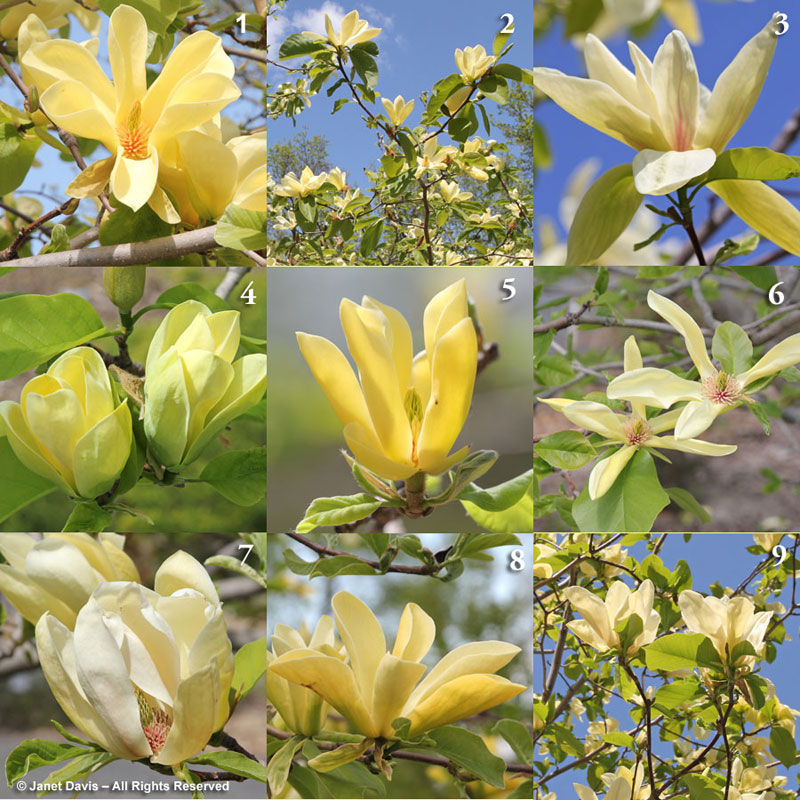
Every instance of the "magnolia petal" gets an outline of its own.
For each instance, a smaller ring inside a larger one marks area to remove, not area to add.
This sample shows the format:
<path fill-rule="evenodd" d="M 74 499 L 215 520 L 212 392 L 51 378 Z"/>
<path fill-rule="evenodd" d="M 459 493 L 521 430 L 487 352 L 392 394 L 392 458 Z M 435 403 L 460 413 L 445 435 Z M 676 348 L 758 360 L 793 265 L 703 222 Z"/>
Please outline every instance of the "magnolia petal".
<path fill-rule="evenodd" d="M 604 0 L 604 7 L 626 27 L 636 25 L 650 19 L 658 9 L 661 3 L 660 0 Z"/>
<path fill-rule="evenodd" d="M 185 551 L 179 550 L 174 553 L 163 562 L 156 572 L 154 582 L 154 590 L 158 595 L 169 596 L 182 589 L 189 588 L 198 592 L 207 598 L 209 602 L 215 605 L 220 605 L 219 597 L 212 580 L 203 565 Z"/>
<path fill-rule="evenodd" d="M 197 316 L 206 317 L 210 316 L 212 312 L 203 304 L 195 300 L 187 300 L 170 309 L 157 328 L 149 346 L 145 366 L 145 374 L 152 374 L 155 367 L 155 363 L 179 338 L 192 323 Z"/>
<path fill-rule="evenodd" d="M 219 688 L 215 712 L 214 731 L 222 728 L 230 715 L 230 708 L 228 698 L 234 671 L 234 662 L 231 643 L 227 631 L 222 609 L 218 606 L 192 644 L 188 658 L 189 672 L 202 669 L 204 665 L 211 663 L 216 664 L 216 683 Z"/>
<path fill-rule="evenodd" d="M 450 285 L 435 295 L 427 304 L 423 314 L 423 320 L 425 351 L 432 358 L 437 341 L 445 335 L 453 327 L 468 315 L 468 304 L 465 278 Z"/>
<path fill-rule="evenodd" d="M 422 407 L 426 409 L 429 402 L 431 386 L 431 373 L 430 361 L 427 356 L 427 352 L 423 350 L 413 358 L 410 382 L 410 387 L 416 391 L 420 398 Z"/>
<path fill-rule="evenodd" d="M 596 36 L 590 33 L 586 37 L 583 52 L 589 79 L 599 81 L 609 86 L 634 107 L 638 106 L 639 96 L 635 76 L 623 65 L 603 42 Z"/>
<path fill-rule="evenodd" d="M 145 93 L 147 88 L 146 81 L 145 61 L 148 53 L 148 33 L 145 19 L 139 11 L 127 5 L 116 6 L 109 19 L 108 30 L 108 54 L 117 99 L 116 107 L 126 118 L 134 105 Z"/>
<path fill-rule="evenodd" d="M 335 344 L 320 336 L 299 332 L 296 335 L 301 352 L 337 417 L 345 428 L 352 423 L 356 423 L 369 432 L 377 440 L 361 387 L 351 365 L 343 353 Z"/>
<path fill-rule="evenodd" d="M 223 214 L 233 195 L 236 183 L 237 165 L 236 156 L 227 146 L 211 137 L 195 131 L 189 131 L 179 135 L 178 140 L 183 168 L 186 174 L 187 187 L 192 204 L 201 218 L 211 220 L 219 218 Z"/>
<path fill-rule="evenodd" d="M 579 800 L 597 800 L 597 794 L 588 787 L 576 783 L 572 783 Z"/>
<path fill-rule="evenodd" d="M 74 80 L 61 80 L 51 86 L 41 94 L 40 101 L 42 108 L 52 120 L 69 132 L 82 137 L 100 140 L 112 152 L 116 152 L 118 140 L 110 110 L 102 106 L 98 106 L 95 101 L 96 95 L 81 82 Z"/>
<path fill-rule="evenodd" d="M 595 500 L 604 495 L 611 487 L 621 472 L 639 448 L 629 445 L 625 445 L 609 457 L 597 462 L 590 474 L 588 489 L 590 499 Z"/>
<path fill-rule="evenodd" d="M 110 178 L 117 156 L 111 156 L 91 164 L 69 183 L 65 191 L 68 196 L 78 198 L 95 197 L 103 191 Z"/>
<path fill-rule="evenodd" d="M 620 440 L 624 438 L 623 428 L 626 417 L 613 411 L 605 405 L 591 401 L 574 401 L 563 407 L 562 412 L 570 421 L 579 426 L 599 433 L 609 438 Z"/>
<path fill-rule="evenodd" d="M 132 159 L 124 157 L 122 148 L 119 147 L 110 178 L 110 187 L 116 198 L 136 212 L 148 202 L 156 187 L 158 175 L 158 154 L 156 149 L 151 147 L 149 157 L 142 159 Z"/>
<path fill-rule="evenodd" d="M 426 670 L 426 666 L 420 663 L 404 660 L 386 652 L 377 666 L 372 697 L 372 718 L 375 726 L 383 737 L 391 738 L 394 734 L 391 722 L 399 717 L 409 695 Z"/>
<path fill-rule="evenodd" d="M 702 396 L 702 387 L 700 383 L 682 378 L 667 370 L 647 367 L 623 374 L 612 380 L 607 387 L 606 394 L 610 399 L 640 399 L 652 406 L 665 409 L 682 400 L 699 400 Z"/>
<path fill-rule="evenodd" d="M 271 663 L 270 668 L 273 672 L 291 682 L 306 687 L 320 696 L 347 719 L 357 731 L 367 736 L 375 736 L 379 734 L 366 707 L 352 669 L 339 658 L 328 656 L 313 650 L 292 650 Z"/>
<path fill-rule="evenodd" d="M 82 436 L 75 444 L 73 460 L 76 486 L 81 497 L 93 498 L 109 490 L 120 475 L 129 457 L 132 439 L 132 422 L 126 398 L 110 415 L 105 417 Z"/>
<path fill-rule="evenodd" d="M 477 367 L 477 338 L 473 322 L 469 317 L 465 317 L 436 340 L 431 360 L 431 390 L 417 444 L 419 470 L 434 473 L 434 469 L 440 468 L 442 460 L 446 457 L 462 429 L 470 410 Z"/>
<path fill-rule="evenodd" d="M 737 446 L 720 444 L 708 442 L 696 439 L 678 439 L 672 436 L 653 436 L 647 442 L 647 446 L 681 451 L 710 456 L 722 456 L 731 454 L 737 450 Z"/>
<path fill-rule="evenodd" d="M 673 429 L 683 410 L 682 408 L 677 408 L 670 411 L 656 415 L 647 421 L 653 435 L 659 434 L 671 429 Z"/>
<path fill-rule="evenodd" d="M 48 612 L 70 629 L 74 626 L 77 610 L 72 608 L 60 599 L 46 590 L 23 572 L 17 570 L 7 564 L 0 564 L 0 591 L 14 608 L 21 614 L 23 618 L 35 625 L 44 612 Z M 5 534 L 4 538 L 14 534 Z"/>
<path fill-rule="evenodd" d="M 567 587 L 564 591 L 567 599 L 574 608 L 582 614 L 584 621 L 588 623 L 595 632 L 596 636 L 604 643 L 605 648 L 609 647 L 609 642 L 613 641 L 615 634 L 610 627 L 608 609 L 605 602 L 597 596 L 583 587 Z"/>
<path fill-rule="evenodd" d="M 158 184 L 147 202 L 149 207 L 165 222 L 169 224 L 175 224 L 181 221 L 182 217 L 175 207 L 167 194 Z M 198 220 L 195 213 L 188 222 L 196 226 Z M 188 195 L 184 190 L 188 203 Z"/>
<path fill-rule="evenodd" d="M 489 640 L 487 641 L 473 642 L 459 646 L 447 653 L 435 666 L 409 697 L 404 712 L 411 711 L 415 706 L 424 701 L 440 688 L 458 677 L 475 673 L 492 673 L 502 668 L 513 659 L 520 650 L 517 646 L 501 641 Z"/>
<path fill-rule="evenodd" d="M 624 344 L 623 371 L 627 372 L 644 367 L 640 351 L 636 342 L 635 336 L 631 335 L 626 340 Z M 631 400 L 631 407 L 634 415 L 640 419 L 647 420 L 647 415 L 646 404 L 639 400 Z"/>
<path fill-rule="evenodd" d="M 653 63 L 635 42 L 628 41 L 629 54 L 634 67 L 638 96 L 638 100 L 634 105 L 652 119 L 657 120 L 659 115 L 657 100 L 652 85 Z"/>
<path fill-rule="evenodd" d="M 743 387 L 763 377 L 776 373 L 787 367 L 800 363 L 800 334 L 793 334 L 772 348 L 748 370 L 737 377 Z"/>
<path fill-rule="evenodd" d="M 35 546 L 37 541 L 32 534 L 24 533 L 8 533 L 0 538 L 0 553 L 3 557 L 7 566 L 24 573 L 27 554 Z"/>
<path fill-rule="evenodd" d="M 585 643 L 601 652 L 610 649 L 610 644 L 601 637 L 596 629 L 587 620 L 573 620 L 567 623 L 567 628 L 580 639 Z"/>
<path fill-rule="evenodd" d="M 369 703 L 373 695 L 373 687 L 378 666 L 386 650 L 385 638 L 379 622 L 367 605 L 356 596 L 346 591 L 339 591 L 332 599 L 331 603 L 337 629 L 348 653 L 351 667 L 364 699 Z"/>
<path fill-rule="evenodd" d="M 383 454 L 381 446 L 373 432 L 357 422 L 353 422 L 345 426 L 343 433 L 346 442 L 358 462 L 381 477 L 391 480 L 404 480 L 410 477 L 418 471 L 418 466 L 410 463 L 394 461 L 388 458 Z"/>
<path fill-rule="evenodd" d="M 460 676 L 440 687 L 407 715 L 411 722 L 409 736 L 413 737 L 423 732 L 473 715 L 506 702 L 526 690 L 526 686 L 514 683 L 501 676 L 493 675 L 474 674 Z"/>
<path fill-rule="evenodd" d="M 141 579 L 137 568 L 133 561 L 123 549 L 125 541 L 123 535 L 107 532 L 98 533 L 98 539 L 111 565 L 112 571 L 112 580 L 132 581 L 140 583 Z"/>
<path fill-rule="evenodd" d="M 699 122 L 699 80 L 693 53 L 685 35 L 680 31 L 672 31 L 659 48 L 653 62 L 652 87 L 659 111 L 661 126 L 673 151 L 691 151 Z M 671 169 L 666 170 L 667 174 L 672 173 L 677 180 L 678 167 L 674 165 Z M 688 169 L 688 163 L 683 170 Z"/>
<path fill-rule="evenodd" d="M 190 412 L 182 362 L 176 350 L 172 349 L 166 353 L 164 357 L 151 365 L 148 357 L 147 376 L 144 387 L 145 405 L 144 428 L 148 441 L 149 448 L 162 465 L 173 468 L 181 463 L 187 444 Z"/>
<path fill-rule="evenodd" d="M 225 394 L 233 379 L 234 370 L 232 365 L 212 351 L 187 349 L 181 351 L 188 401 L 191 410 L 188 433 L 188 442 L 192 444 L 202 431 L 212 410 Z"/>
<path fill-rule="evenodd" d="M 722 151 L 750 114 L 759 96 L 775 51 L 779 27 L 776 13 L 768 24 L 742 47 L 731 63 L 725 68 L 716 81 L 707 104 L 695 141 L 696 147 L 710 147 L 718 153 Z"/>
<path fill-rule="evenodd" d="M 716 160 L 716 153 L 711 148 L 701 150 L 669 151 L 663 152 L 647 149 L 639 151 L 633 161 L 634 185 L 640 194 L 657 196 L 664 195 L 686 184 L 693 178 L 703 174 L 709 170 Z"/>
<path fill-rule="evenodd" d="M 383 313 L 389 323 L 392 334 L 392 354 L 395 365 L 399 387 L 410 385 L 413 356 L 413 346 L 411 330 L 408 323 L 400 312 L 392 307 L 381 303 L 365 295 L 362 299 L 362 306 L 378 310 Z"/>
<path fill-rule="evenodd" d="M 220 688 L 217 679 L 216 665 L 212 663 L 201 670 L 190 675 L 179 684 L 173 708 L 173 721 L 163 749 L 151 759 L 155 763 L 170 765 L 179 764 L 204 749 L 214 731 L 215 713 Z"/>
<path fill-rule="evenodd" d="M 534 85 L 570 114 L 583 122 L 637 150 L 648 148 L 667 151 L 670 146 L 655 121 L 629 102 L 608 85 L 599 81 L 569 76 L 555 69 L 536 67 L 534 71 Z"/>
<path fill-rule="evenodd" d="M 731 408 L 731 406 L 717 403 L 713 403 L 708 400 L 690 401 L 683 409 L 675 427 L 675 439 L 692 439 L 699 435 L 709 428 L 718 415 Z"/>
<path fill-rule="evenodd" d="M 679 332 L 684 339 L 688 354 L 699 371 L 701 379 L 714 375 L 716 371 L 708 355 L 702 331 L 695 321 L 680 305 L 650 290 L 647 299 L 648 305 Z"/>
<path fill-rule="evenodd" d="M 428 652 L 435 637 L 435 624 L 432 618 L 416 603 L 408 603 L 402 613 L 392 653 L 396 657 L 409 661 L 419 662 Z"/>
<path fill-rule="evenodd" d="M 469 444 L 446 456 L 443 454 L 435 458 L 429 460 L 421 461 L 418 466 L 420 470 L 422 470 L 432 475 L 441 475 L 445 473 L 465 458 L 469 451 Z"/>
<path fill-rule="evenodd" d="M 36 625 L 36 645 L 41 667 L 53 695 L 72 723 L 91 740 L 118 757 L 129 760 L 135 760 L 151 755 L 151 750 L 141 728 L 138 709 L 133 692 L 123 689 L 130 684 L 126 674 L 118 685 L 119 701 L 116 713 L 119 718 L 125 717 L 131 737 L 125 741 L 109 726 L 109 720 L 102 717 L 92 700 L 85 695 L 80 685 L 76 668 L 76 649 L 72 632 L 50 614 L 45 613 Z M 133 702 L 132 709 L 129 700 Z"/>

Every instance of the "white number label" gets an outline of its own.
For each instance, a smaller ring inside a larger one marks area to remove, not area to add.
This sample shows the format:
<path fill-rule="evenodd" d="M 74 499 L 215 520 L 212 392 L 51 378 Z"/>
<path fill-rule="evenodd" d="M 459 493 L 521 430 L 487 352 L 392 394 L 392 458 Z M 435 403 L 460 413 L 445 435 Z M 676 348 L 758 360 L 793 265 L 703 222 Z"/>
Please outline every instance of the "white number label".
<path fill-rule="evenodd" d="M 783 292 L 782 292 L 777 288 L 785 282 L 780 281 L 772 286 L 769 291 L 768 296 L 770 303 L 774 305 L 781 305 L 784 301 L 785 297 Z"/>
<path fill-rule="evenodd" d="M 785 546 L 779 544 L 774 547 L 772 551 L 773 556 L 779 560 L 775 566 L 780 566 L 786 558 L 788 554 Z"/>
<path fill-rule="evenodd" d="M 239 544 L 237 547 L 238 550 L 246 549 L 247 551 L 241 560 L 241 563 L 244 564 L 249 556 L 253 549 L 254 545 L 250 544 Z"/>
<path fill-rule="evenodd" d="M 254 305 L 256 297 L 253 287 L 253 281 L 250 281 L 246 288 L 240 296 L 240 299 L 244 299 L 246 305 Z"/>
<path fill-rule="evenodd" d="M 241 13 L 236 19 L 240 26 L 241 33 L 243 36 L 246 32 L 246 17 L 245 13 Z"/>
<path fill-rule="evenodd" d="M 777 22 L 780 27 L 778 31 L 777 30 L 777 35 L 783 35 L 789 30 L 788 15 L 784 13 L 776 12 Z"/>
<path fill-rule="evenodd" d="M 513 298 L 516 294 L 516 288 L 514 284 L 516 278 L 505 278 L 501 286 L 501 290 L 507 291 L 508 295 L 502 297 L 502 301 L 507 301 Z"/>
<path fill-rule="evenodd" d="M 525 567 L 523 549 L 513 549 L 510 554 L 510 559 L 509 566 L 512 571 L 522 571 Z"/>
<path fill-rule="evenodd" d="M 505 26 L 501 29 L 500 34 L 513 34 L 515 29 L 514 26 L 514 16 L 510 13 L 503 13 L 500 18 L 506 22 Z M 784 23 L 788 27 L 788 23 Z"/>

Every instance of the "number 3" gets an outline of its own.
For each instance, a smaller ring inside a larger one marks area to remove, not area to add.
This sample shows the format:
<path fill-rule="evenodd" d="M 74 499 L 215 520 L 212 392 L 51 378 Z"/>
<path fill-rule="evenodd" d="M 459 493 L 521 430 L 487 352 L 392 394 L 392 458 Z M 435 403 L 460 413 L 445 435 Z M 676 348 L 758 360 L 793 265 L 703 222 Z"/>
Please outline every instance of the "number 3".
<path fill-rule="evenodd" d="M 500 18 L 506 22 L 505 26 L 501 29 L 500 34 L 513 34 L 515 29 L 514 28 L 514 16 L 509 13 L 503 13 Z M 788 29 L 788 23 L 784 23 L 787 25 Z"/>
<path fill-rule="evenodd" d="M 777 31 L 777 35 L 782 35 L 786 33 L 789 29 L 788 16 L 784 13 L 777 12 L 776 14 L 778 25 L 782 27 Z"/>

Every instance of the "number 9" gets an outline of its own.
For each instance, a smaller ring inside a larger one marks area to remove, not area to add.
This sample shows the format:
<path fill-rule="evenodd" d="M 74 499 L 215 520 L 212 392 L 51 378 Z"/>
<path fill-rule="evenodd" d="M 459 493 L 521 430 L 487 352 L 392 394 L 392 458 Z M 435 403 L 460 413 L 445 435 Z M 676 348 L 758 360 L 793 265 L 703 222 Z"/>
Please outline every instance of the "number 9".
<path fill-rule="evenodd" d="M 780 566 L 787 557 L 787 550 L 785 546 L 779 544 L 774 547 L 772 551 L 772 555 L 779 560 L 775 566 Z"/>

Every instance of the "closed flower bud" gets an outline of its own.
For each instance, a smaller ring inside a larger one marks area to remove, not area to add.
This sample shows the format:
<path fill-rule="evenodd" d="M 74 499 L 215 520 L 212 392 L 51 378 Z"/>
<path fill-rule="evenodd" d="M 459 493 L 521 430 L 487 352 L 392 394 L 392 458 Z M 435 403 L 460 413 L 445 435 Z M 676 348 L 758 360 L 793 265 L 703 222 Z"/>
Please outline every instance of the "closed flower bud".
<path fill-rule="evenodd" d="M 234 362 L 240 339 L 240 314 L 235 309 L 212 313 L 204 304 L 188 299 L 170 310 L 159 326 L 149 347 L 146 363 L 144 428 L 151 452 L 166 468 L 173 468 L 193 462 L 206 446 L 229 422 L 260 401 L 266 386 L 266 354 L 248 354 Z"/>
<path fill-rule="evenodd" d="M 16 456 L 28 469 L 50 480 L 70 495 L 92 499 L 110 490 L 119 477 L 129 457 L 132 438 L 132 427 L 127 401 L 119 403 L 102 357 L 93 348 L 81 346 L 69 350 L 59 357 L 44 374 L 32 378 L 23 388 L 19 403 L 8 401 L 0 402 L 0 434 L 5 433 Z"/>
<path fill-rule="evenodd" d="M 123 267 L 104 267 L 104 285 L 106 293 L 113 304 L 122 311 L 129 312 L 141 298 L 144 290 L 146 275 L 146 266 L 125 266 Z"/>

